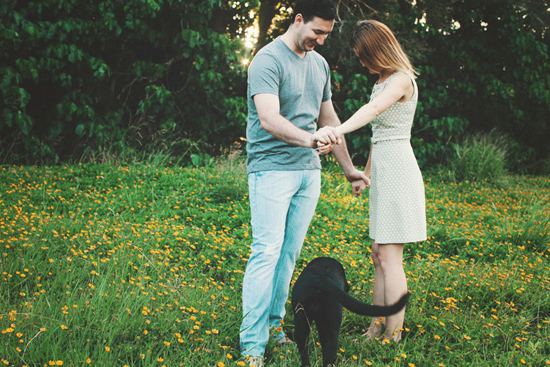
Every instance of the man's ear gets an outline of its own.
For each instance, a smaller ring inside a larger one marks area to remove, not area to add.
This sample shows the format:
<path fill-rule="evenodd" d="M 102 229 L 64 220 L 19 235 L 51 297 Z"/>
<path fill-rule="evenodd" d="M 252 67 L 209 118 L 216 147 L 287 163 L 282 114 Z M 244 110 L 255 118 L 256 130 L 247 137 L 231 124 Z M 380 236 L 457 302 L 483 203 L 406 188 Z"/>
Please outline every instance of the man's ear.
<path fill-rule="evenodd" d="M 300 13 L 298 13 L 295 17 L 294 24 L 298 26 L 298 27 L 302 24 L 304 23 L 304 19 L 302 14 Z"/>

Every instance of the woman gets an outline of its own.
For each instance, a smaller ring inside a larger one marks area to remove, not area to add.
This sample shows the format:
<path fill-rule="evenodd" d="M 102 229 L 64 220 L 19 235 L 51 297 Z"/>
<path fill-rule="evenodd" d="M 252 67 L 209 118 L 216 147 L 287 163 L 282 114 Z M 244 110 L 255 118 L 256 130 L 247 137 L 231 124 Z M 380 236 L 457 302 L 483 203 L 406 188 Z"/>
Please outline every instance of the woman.
<path fill-rule="evenodd" d="M 422 241 L 426 239 L 425 199 L 423 179 L 410 143 L 410 134 L 418 97 L 418 91 L 411 63 L 390 29 L 379 21 L 367 20 L 357 23 L 352 33 L 351 46 L 363 66 L 373 74 L 378 74 L 379 78 L 373 89 L 369 103 L 360 108 L 351 118 L 337 128 L 322 128 L 316 134 L 321 144 L 329 144 L 329 138 L 335 135 L 340 141 L 344 134 L 351 132 L 371 123 L 373 134 L 371 147 L 365 173 L 371 180 L 369 201 L 370 215 L 370 235 L 372 242 L 372 257 L 375 268 L 373 296 L 373 304 L 390 305 L 399 299 L 407 290 L 407 283 L 402 263 L 404 243 Z M 405 309 L 399 313 L 388 317 L 380 323 L 378 318 L 373 318 L 366 334 L 367 341 L 382 337 L 384 344 L 390 340 L 400 341 Z M 366 186 L 365 182 L 356 181 L 352 183 L 353 194 L 359 196 Z"/>

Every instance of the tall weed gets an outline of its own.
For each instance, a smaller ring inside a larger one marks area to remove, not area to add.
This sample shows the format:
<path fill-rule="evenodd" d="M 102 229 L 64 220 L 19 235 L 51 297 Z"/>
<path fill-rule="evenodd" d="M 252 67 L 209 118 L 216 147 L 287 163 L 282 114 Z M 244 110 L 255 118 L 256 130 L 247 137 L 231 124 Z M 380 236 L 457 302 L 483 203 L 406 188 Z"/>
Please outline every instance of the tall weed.
<path fill-rule="evenodd" d="M 457 143 L 453 144 L 453 150 L 448 163 L 448 171 L 445 172 L 445 176 L 455 182 L 467 180 L 472 181 L 485 181 L 494 182 L 501 181 L 507 176 L 506 161 L 510 139 L 494 130 L 489 133 L 480 133 L 469 136 L 460 144 Z"/>

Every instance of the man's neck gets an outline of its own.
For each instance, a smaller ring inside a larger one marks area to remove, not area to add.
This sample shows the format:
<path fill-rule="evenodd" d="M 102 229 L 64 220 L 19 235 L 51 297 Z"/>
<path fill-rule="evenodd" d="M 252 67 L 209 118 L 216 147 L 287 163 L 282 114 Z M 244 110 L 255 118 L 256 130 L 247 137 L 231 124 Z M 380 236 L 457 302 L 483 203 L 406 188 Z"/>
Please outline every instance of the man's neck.
<path fill-rule="evenodd" d="M 307 52 L 302 50 L 297 47 L 295 40 L 295 34 L 291 24 L 291 27 L 281 36 L 281 40 L 295 53 L 301 58 L 305 57 Z"/>

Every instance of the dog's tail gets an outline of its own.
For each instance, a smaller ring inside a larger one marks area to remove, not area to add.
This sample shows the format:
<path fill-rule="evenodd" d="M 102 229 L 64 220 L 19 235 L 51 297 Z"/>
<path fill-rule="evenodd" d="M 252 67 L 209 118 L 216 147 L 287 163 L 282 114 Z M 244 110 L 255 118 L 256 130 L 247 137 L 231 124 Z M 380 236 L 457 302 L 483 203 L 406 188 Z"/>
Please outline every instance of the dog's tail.
<path fill-rule="evenodd" d="M 396 313 L 405 307 L 406 304 L 409 297 L 409 293 L 404 294 L 397 302 L 392 305 L 386 306 L 371 305 L 362 302 L 354 298 L 344 291 L 331 279 L 327 277 L 321 277 L 320 280 L 323 285 L 318 287 L 322 290 L 328 292 L 336 298 L 344 307 L 350 311 L 361 315 L 378 317 L 391 315 Z"/>

